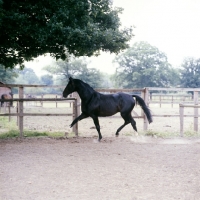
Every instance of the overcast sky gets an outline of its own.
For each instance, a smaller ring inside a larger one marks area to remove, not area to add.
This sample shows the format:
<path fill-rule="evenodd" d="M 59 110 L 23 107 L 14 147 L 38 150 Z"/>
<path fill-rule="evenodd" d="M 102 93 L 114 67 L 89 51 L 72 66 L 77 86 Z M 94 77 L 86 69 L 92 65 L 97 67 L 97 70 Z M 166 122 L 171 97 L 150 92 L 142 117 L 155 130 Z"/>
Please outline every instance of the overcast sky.
<path fill-rule="evenodd" d="M 200 10 L 199 12 L 200 4 L 200 0 L 113 0 L 114 6 L 124 8 L 123 14 L 120 15 L 122 25 L 127 27 L 134 26 L 134 36 L 130 43 L 132 44 L 137 41 L 146 41 L 160 50 L 166 53 L 169 61 L 175 67 L 180 65 L 184 58 L 190 56 L 200 58 Z M 114 56 L 108 53 L 103 53 L 102 55 L 96 58 L 91 59 L 92 61 L 89 67 L 95 67 L 104 72 L 111 73 L 115 73 L 115 67 L 112 63 Z M 38 59 L 37 63 L 37 67 L 38 71 L 45 65 L 50 63 L 52 59 L 46 58 L 42 58 Z M 31 62 L 27 67 L 32 66 L 36 66 L 35 62 Z"/>
<path fill-rule="evenodd" d="M 134 29 L 135 36 L 131 42 L 140 41 L 147 41 L 151 44 L 154 45 L 167 54 L 170 62 L 173 64 L 178 65 L 182 62 L 183 58 L 189 56 L 200 57 L 199 53 L 200 43 L 200 14 L 199 10 L 200 6 L 200 1 L 198 0 L 134 0 L 114 0 L 114 2 L 117 6 L 124 7 L 124 13 L 121 17 L 122 23 L 127 26 L 134 24 L 136 28 Z"/>

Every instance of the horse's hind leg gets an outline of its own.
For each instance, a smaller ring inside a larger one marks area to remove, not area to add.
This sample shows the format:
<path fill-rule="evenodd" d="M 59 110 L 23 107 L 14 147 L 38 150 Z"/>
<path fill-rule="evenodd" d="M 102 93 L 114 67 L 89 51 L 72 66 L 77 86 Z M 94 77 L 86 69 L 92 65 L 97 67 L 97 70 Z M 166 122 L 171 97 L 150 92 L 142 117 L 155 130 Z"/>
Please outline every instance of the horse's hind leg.
<path fill-rule="evenodd" d="M 117 129 L 116 136 L 118 136 L 120 131 L 128 124 L 130 123 L 130 119 L 129 116 L 125 115 L 126 114 L 121 113 L 121 115 L 125 122 L 124 123 L 124 124 Z"/>
<path fill-rule="evenodd" d="M 116 136 L 118 136 L 120 131 L 129 123 L 131 122 L 126 122 L 125 120 L 124 124 L 117 129 Z"/>
<path fill-rule="evenodd" d="M 135 131 L 136 131 L 136 132 L 138 136 L 137 130 L 136 123 L 134 119 L 133 119 L 131 115 L 127 115 L 129 116 L 121 114 L 122 117 L 125 121 L 123 125 L 117 129 L 116 136 L 118 136 L 120 131 L 128 124 L 131 123 L 132 126 Z"/>
<path fill-rule="evenodd" d="M 131 115 L 130 117 L 130 121 L 133 128 L 136 132 L 136 135 L 138 135 L 137 131 L 136 122 L 135 121 L 132 117 Z"/>

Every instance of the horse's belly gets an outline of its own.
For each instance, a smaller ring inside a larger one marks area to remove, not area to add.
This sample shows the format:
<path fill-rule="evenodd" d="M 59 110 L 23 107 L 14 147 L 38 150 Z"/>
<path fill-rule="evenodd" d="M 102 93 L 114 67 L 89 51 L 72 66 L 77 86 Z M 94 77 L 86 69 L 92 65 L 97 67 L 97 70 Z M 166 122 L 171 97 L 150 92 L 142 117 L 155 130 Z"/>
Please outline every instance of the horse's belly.
<path fill-rule="evenodd" d="M 107 109 L 100 109 L 98 114 L 100 114 L 98 115 L 102 117 L 111 116 L 117 113 L 118 112 L 120 111 L 115 107 L 116 108 L 111 107 Z"/>

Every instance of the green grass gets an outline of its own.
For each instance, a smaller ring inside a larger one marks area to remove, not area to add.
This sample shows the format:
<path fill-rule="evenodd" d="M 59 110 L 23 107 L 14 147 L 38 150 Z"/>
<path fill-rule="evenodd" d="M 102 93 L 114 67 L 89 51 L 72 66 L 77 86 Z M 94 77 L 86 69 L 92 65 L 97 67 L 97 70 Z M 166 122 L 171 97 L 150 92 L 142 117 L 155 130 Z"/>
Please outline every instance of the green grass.
<path fill-rule="evenodd" d="M 0 139 L 13 138 L 19 137 L 20 135 L 19 129 L 17 125 L 15 120 L 14 119 L 9 122 L 9 118 L 7 117 L 0 117 Z M 50 137 L 54 138 L 65 137 L 65 136 L 68 138 L 73 137 L 76 135 L 73 132 L 65 134 L 64 132 L 58 132 L 48 131 L 44 131 L 28 130 L 24 129 L 23 134 L 24 137 Z"/>
<path fill-rule="evenodd" d="M 48 132 L 44 131 L 44 132 L 33 131 L 29 131 L 25 130 L 23 133 L 24 137 L 50 137 L 54 138 L 59 137 L 64 137 L 64 133 L 60 132 Z M 19 137 L 19 130 L 9 130 L 9 131 L 1 133 L 0 135 L 0 139 L 13 138 Z M 70 137 L 71 137 L 71 135 L 67 136 Z"/>
<path fill-rule="evenodd" d="M 46 137 L 57 138 L 64 137 L 71 138 L 76 136 L 75 133 L 71 132 L 66 134 L 62 132 L 56 132 L 40 131 L 42 132 L 38 131 L 34 131 L 24 130 L 23 132 L 23 136 L 26 137 Z M 1 132 L 0 135 L 0 139 L 12 138 L 16 138 L 20 136 L 20 133 L 18 129 L 10 129 L 12 130 Z"/>
<path fill-rule="evenodd" d="M 199 137 L 200 135 L 199 133 L 192 130 L 187 130 L 184 132 L 184 136 L 187 137 Z"/>
<path fill-rule="evenodd" d="M 9 120 L 9 118 L 7 117 L 0 117 L 0 126 L 1 128 L 10 129 L 17 129 L 17 126 L 16 121 L 11 119 L 10 123 Z"/>
<path fill-rule="evenodd" d="M 75 137 L 75 133 L 71 132 L 66 135 L 62 132 L 48 132 L 44 131 L 44 132 L 35 131 L 31 131 L 25 130 L 23 133 L 24 137 L 47 137 L 56 138 L 65 137 L 70 138 Z M 163 138 L 176 137 L 180 136 L 179 133 L 163 132 L 156 132 L 151 130 L 147 130 L 149 131 L 139 133 L 139 135 L 148 136 L 159 138 Z M 1 133 L 0 135 L 0 139 L 15 138 L 19 137 L 19 130 L 9 130 L 9 131 Z M 188 131 L 184 132 L 184 137 L 195 137 L 200 136 L 200 134 L 196 132 L 192 131 Z M 126 136 L 134 136 L 134 133 L 127 132 L 127 133 L 123 134 Z M 80 137 L 80 134 L 79 135 Z"/>
<path fill-rule="evenodd" d="M 19 137 L 19 130 L 10 130 L 6 132 L 0 134 L 0 139 L 13 138 Z M 24 137 L 37 137 L 44 136 L 48 136 L 48 133 L 44 132 L 28 131 L 24 131 Z"/>
<path fill-rule="evenodd" d="M 149 136 L 157 138 L 168 138 L 179 137 L 180 135 L 180 133 L 176 132 L 172 132 L 162 131 L 164 132 L 159 131 L 147 130 L 148 131 L 139 132 L 139 135 L 144 136 Z M 190 132 L 192 133 L 185 132 L 184 135 L 185 137 L 198 136 L 198 134 L 193 132 L 194 133 Z M 132 132 L 130 132 L 132 133 L 128 132 L 123 135 L 128 136 L 134 136 L 136 135 Z"/>
<path fill-rule="evenodd" d="M 160 138 L 158 137 L 162 138 L 175 137 L 179 136 L 179 133 L 171 132 L 163 131 L 165 132 L 157 131 L 149 130 L 143 133 L 143 135 L 147 136 L 157 137 Z"/>
<path fill-rule="evenodd" d="M 149 130 L 145 132 L 140 133 L 142 134 L 140 135 L 150 136 L 160 138 L 167 138 L 180 137 L 180 133 L 178 132 L 171 132 L 163 131 L 165 132 L 157 131 Z M 184 133 L 184 137 L 199 137 L 200 135 L 200 134 L 194 131 L 190 130 L 186 130 Z"/>
<path fill-rule="evenodd" d="M 9 130 L 11 131 L 5 132 L 0 134 L 0 139 L 10 138 L 14 138 L 19 136 L 19 131 L 13 130 Z"/>

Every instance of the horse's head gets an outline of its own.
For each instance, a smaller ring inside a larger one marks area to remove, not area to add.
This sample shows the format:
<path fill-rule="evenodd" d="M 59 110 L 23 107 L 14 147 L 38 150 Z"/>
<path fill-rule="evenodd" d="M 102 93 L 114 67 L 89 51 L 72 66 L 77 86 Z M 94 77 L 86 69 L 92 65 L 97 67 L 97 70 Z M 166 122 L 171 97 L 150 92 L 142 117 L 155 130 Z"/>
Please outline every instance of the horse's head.
<path fill-rule="evenodd" d="M 63 97 L 67 98 L 68 95 L 75 91 L 75 86 L 74 79 L 70 77 L 69 80 L 69 81 L 63 92 Z"/>

